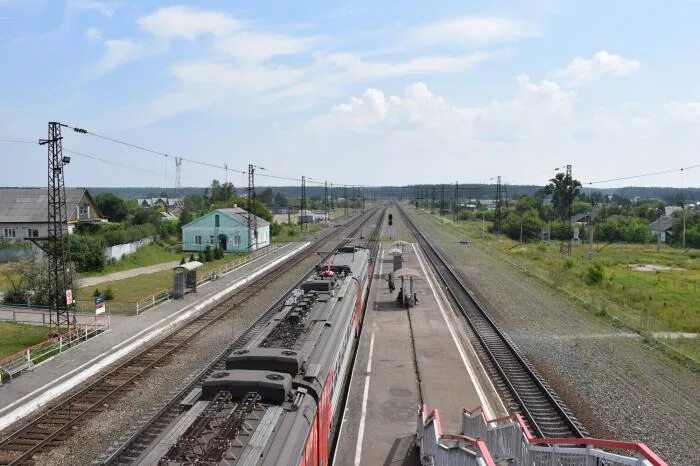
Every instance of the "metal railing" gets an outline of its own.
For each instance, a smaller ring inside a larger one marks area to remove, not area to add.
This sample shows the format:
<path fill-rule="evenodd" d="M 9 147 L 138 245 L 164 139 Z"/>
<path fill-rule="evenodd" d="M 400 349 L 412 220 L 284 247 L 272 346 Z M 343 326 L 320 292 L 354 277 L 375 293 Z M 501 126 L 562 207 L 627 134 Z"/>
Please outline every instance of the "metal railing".
<path fill-rule="evenodd" d="M 529 431 L 523 419 L 519 414 L 491 420 L 486 419 L 480 407 L 473 411 L 464 410 L 462 418 L 462 431 L 464 435 L 484 440 L 486 446 L 496 462 L 505 461 L 514 466 L 521 465 L 554 465 L 581 466 L 597 465 L 616 466 L 666 466 L 665 462 L 646 446 L 642 443 L 627 442 L 589 438 L 534 438 Z M 623 451 L 630 452 L 630 455 L 622 455 Z M 615 453 L 605 450 L 615 450 Z"/>
<path fill-rule="evenodd" d="M 483 441 L 465 436 L 457 435 L 443 435 L 437 409 L 428 415 L 427 409 L 424 405 L 418 412 L 417 427 L 417 445 L 422 466 L 497 466 Z"/>
<path fill-rule="evenodd" d="M 53 357 L 60 353 L 81 343 L 100 333 L 109 329 L 109 316 L 103 315 L 95 317 L 89 321 L 78 325 L 66 332 L 47 339 L 37 344 L 6 357 L 0 360 L 0 384 L 10 381 L 16 376 L 40 363 Z"/>
<path fill-rule="evenodd" d="M 106 312 L 110 314 L 135 315 L 139 315 L 164 302 L 171 300 L 173 295 L 173 288 L 167 288 L 133 302 L 106 301 Z M 197 282 L 198 287 L 208 282 L 216 280 L 216 279 L 240 268 L 259 258 L 289 246 L 291 243 L 273 244 L 267 247 L 258 250 L 222 265 L 200 277 Z M 78 301 L 76 304 L 76 312 L 94 313 L 94 303 L 90 301 Z"/>

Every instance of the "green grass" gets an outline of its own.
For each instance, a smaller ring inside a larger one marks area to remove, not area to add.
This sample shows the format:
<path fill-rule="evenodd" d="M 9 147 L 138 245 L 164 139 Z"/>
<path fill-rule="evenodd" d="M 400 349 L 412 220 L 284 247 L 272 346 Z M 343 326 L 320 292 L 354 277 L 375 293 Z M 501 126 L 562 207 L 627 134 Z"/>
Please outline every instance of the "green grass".
<path fill-rule="evenodd" d="M 594 257 L 593 262 L 588 260 L 588 243 L 574 244 L 570 259 L 561 255 L 558 240 L 548 244 L 537 242 L 521 244 L 502 235 L 494 236 L 487 232 L 482 242 L 481 235 L 481 221 L 471 221 L 454 223 L 449 219 L 431 215 L 433 219 L 466 236 L 488 251 L 517 264 L 552 287 L 558 289 L 593 310 L 597 315 L 614 316 L 632 328 L 648 332 L 663 331 L 700 333 L 700 263 L 697 250 L 688 251 L 663 245 L 658 253 L 655 244 L 594 244 L 594 251 L 600 250 Z M 676 347 L 700 360 L 700 338 L 671 340 L 667 342 Z M 592 262 L 601 263 L 603 271 L 603 280 L 592 285 L 585 279 Z M 628 264 L 651 264 L 683 269 L 651 272 L 633 271 Z"/>
<path fill-rule="evenodd" d="M 179 260 L 183 257 L 188 257 L 189 255 L 185 253 L 174 252 L 171 248 L 167 248 L 157 244 L 149 244 L 141 248 L 134 253 L 112 264 L 107 264 L 101 272 L 89 272 L 81 274 L 82 277 L 89 277 L 100 276 L 116 272 L 168 262 Z"/>
<path fill-rule="evenodd" d="M 167 289 L 172 289 L 173 272 L 169 270 L 147 274 L 143 274 L 136 277 L 102 283 L 98 285 L 81 288 L 78 291 L 77 301 L 92 301 L 95 289 L 99 289 L 103 293 L 107 288 L 111 288 L 114 296 L 113 302 L 126 303 L 133 303 Z M 228 253 L 221 259 L 206 262 L 202 267 L 198 269 L 198 277 L 202 277 L 215 269 L 241 259 L 246 254 L 240 253 Z"/>
<path fill-rule="evenodd" d="M 48 338 L 50 329 L 46 327 L 8 322 L 0 322 L 0 359 L 20 351 L 36 344 Z"/>
<path fill-rule="evenodd" d="M 312 234 L 324 228 L 326 224 L 322 223 L 316 223 L 312 224 L 308 224 L 304 230 L 300 230 L 299 225 L 295 225 L 281 224 L 281 228 L 278 234 L 272 237 L 272 242 L 280 242 L 297 241 L 310 234 Z"/>

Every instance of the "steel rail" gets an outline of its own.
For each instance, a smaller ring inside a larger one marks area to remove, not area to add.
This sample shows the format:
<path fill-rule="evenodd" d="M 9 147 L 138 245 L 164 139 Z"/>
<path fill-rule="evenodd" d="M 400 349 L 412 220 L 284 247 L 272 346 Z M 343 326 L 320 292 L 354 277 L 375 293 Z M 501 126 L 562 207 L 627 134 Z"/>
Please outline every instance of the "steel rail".
<path fill-rule="evenodd" d="M 418 228 L 401 206 L 400 213 L 433 267 L 444 284 L 459 310 L 466 319 L 488 357 L 499 373 L 537 435 L 544 437 L 586 437 L 585 429 L 553 391 L 539 376 L 526 359 L 509 339 L 499 328 L 490 316 L 487 310 L 438 251 Z"/>
<path fill-rule="evenodd" d="M 100 463 L 106 465 L 129 464 L 135 460 L 163 430 L 180 411 L 179 404 L 184 397 L 194 389 L 202 384 L 203 380 L 213 373 L 225 369 L 225 361 L 231 351 L 244 348 L 269 322 L 282 306 L 292 290 L 299 287 L 307 277 L 306 272 L 303 278 L 294 285 L 280 295 L 276 302 L 271 306 L 230 345 L 215 357 L 212 362 L 203 369 L 187 384 L 182 388 L 141 427 L 113 451 L 106 456 Z M 354 240 L 356 235 L 373 216 L 375 212 L 371 212 L 361 224 L 350 233 L 339 243 L 333 249 L 347 244 Z M 367 245 L 378 238 L 377 227 L 367 241 Z M 384 209 L 377 226 L 381 226 Z M 320 261 L 325 261 L 328 256 Z M 378 249 L 375 245 L 374 250 Z"/>
<path fill-rule="evenodd" d="M 317 252 L 313 247 L 305 251 L 301 251 L 269 273 L 262 276 L 247 286 L 235 292 L 203 313 L 186 322 L 180 327 L 152 344 L 74 394 L 28 424 L 0 440 L 0 464 L 21 464 L 43 449 L 63 441 L 62 437 L 70 435 L 69 430 L 89 414 L 98 411 L 108 399 L 127 390 L 131 384 L 165 359 L 174 354 L 203 330 L 226 315 L 238 305 L 250 299 L 268 284 L 306 258 Z M 360 229 L 366 220 L 359 216 L 344 225 L 343 231 L 360 219 L 361 224 L 353 230 L 353 235 Z M 329 229 L 328 233 L 317 240 L 315 246 L 324 243 L 339 232 Z"/>

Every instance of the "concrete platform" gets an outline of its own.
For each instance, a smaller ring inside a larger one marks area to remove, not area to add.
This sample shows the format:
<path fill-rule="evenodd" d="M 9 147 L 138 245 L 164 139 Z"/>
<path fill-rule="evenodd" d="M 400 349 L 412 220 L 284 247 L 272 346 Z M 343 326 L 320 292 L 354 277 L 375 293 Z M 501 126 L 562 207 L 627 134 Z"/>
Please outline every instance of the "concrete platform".
<path fill-rule="evenodd" d="M 166 302 L 138 316 L 111 315 L 110 330 L 55 357 L 36 366 L 11 382 L 0 386 L 0 430 L 4 429 L 20 418 L 40 408 L 53 399 L 140 346 L 166 333 L 207 308 L 230 293 L 308 246 L 308 242 L 289 244 L 258 258 L 246 265 L 200 287 L 197 294 L 187 294 L 183 300 Z"/>
<path fill-rule="evenodd" d="M 417 294 L 419 304 L 406 310 L 396 304 L 397 290 L 390 294 L 385 276 L 393 268 L 393 258 L 387 254 L 391 244 L 386 242 L 380 250 L 380 258 L 376 266 L 372 293 L 369 300 L 347 402 L 333 464 L 341 466 L 366 464 L 379 465 L 395 464 L 408 465 L 421 464 L 413 448 L 416 431 L 417 408 L 426 403 L 429 409 L 439 409 L 444 432 L 460 432 L 461 409 L 485 405 L 496 416 L 505 415 L 506 411 L 496 394 L 461 328 L 463 324 L 455 315 L 417 246 L 413 244 L 404 248 L 404 266 L 417 270 L 423 276 L 414 282 L 414 290 Z M 411 242 L 413 238 L 400 223 L 398 212 L 390 208 L 394 221 L 391 237 Z"/>

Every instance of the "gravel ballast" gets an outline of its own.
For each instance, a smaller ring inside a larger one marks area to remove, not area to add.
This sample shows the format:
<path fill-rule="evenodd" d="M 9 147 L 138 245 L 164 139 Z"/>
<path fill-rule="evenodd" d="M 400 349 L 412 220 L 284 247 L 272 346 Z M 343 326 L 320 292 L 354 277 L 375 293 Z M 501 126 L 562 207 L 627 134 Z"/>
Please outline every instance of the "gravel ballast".
<path fill-rule="evenodd" d="M 638 335 L 627 330 L 613 327 L 609 322 L 595 316 L 529 276 L 484 251 L 483 246 L 458 244 L 464 237 L 438 223 L 426 215 L 409 208 L 409 213 L 416 223 L 435 244 L 489 311 L 496 322 L 511 338 L 564 400 L 593 436 L 620 440 L 644 442 L 670 464 L 682 466 L 699 465 L 698 442 L 700 438 L 700 377 L 658 351 L 645 345 Z"/>

